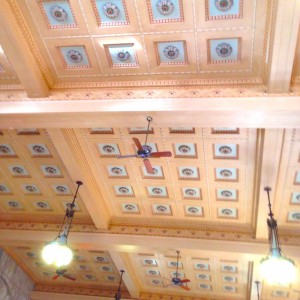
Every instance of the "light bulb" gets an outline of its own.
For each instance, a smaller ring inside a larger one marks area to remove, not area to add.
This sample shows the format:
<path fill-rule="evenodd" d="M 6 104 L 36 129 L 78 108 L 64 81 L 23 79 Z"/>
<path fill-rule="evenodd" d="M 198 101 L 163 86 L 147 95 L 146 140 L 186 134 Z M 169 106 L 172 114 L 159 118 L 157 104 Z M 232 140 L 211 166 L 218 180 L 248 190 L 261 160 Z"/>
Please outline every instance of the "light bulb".
<path fill-rule="evenodd" d="M 65 266 L 63 265 L 68 265 L 71 261 L 73 257 L 73 254 L 71 249 L 66 245 L 55 241 L 45 246 L 42 251 L 42 257 L 44 261 L 48 264 L 53 264 L 58 267 Z"/>
<path fill-rule="evenodd" d="M 263 278 L 270 284 L 287 285 L 295 281 L 297 273 L 297 270 L 294 264 L 291 260 L 281 256 L 277 257 L 271 256 L 267 257 L 261 261 L 261 266 L 260 271 Z"/>

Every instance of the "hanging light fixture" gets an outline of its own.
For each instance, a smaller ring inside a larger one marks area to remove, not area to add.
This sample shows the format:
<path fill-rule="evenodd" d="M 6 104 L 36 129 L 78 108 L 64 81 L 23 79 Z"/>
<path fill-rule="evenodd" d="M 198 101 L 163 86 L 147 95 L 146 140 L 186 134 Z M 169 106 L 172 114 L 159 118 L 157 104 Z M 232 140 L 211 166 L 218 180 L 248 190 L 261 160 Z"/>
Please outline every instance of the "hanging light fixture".
<path fill-rule="evenodd" d="M 116 294 L 115 295 L 115 300 L 121 300 L 121 288 L 123 273 L 125 272 L 124 270 L 120 270 L 121 275 L 120 278 L 118 290 Z"/>
<path fill-rule="evenodd" d="M 279 242 L 277 226 L 277 222 L 273 217 L 274 215 L 272 211 L 270 200 L 270 195 L 271 187 L 265 187 L 265 191 L 267 192 L 268 198 L 269 213 L 268 216 L 267 223 L 269 231 L 269 237 L 270 251 L 269 255 L 261 260 L 261 273 L 263 277 L 268 283 L 272 284 L 287 285 L 291 283 L 296 279 L 296 275 L 297 271 L 294 261 L 290 259 L 283 256 L 281 250 Z"/>
<path fill-rule="evenodd" d="M 71 249 L 67 245 L 67 240 L 75 211 L 74 209 L 75 205 L 75 202 L 79 188 L 83 183 L 80 181 L 76 181 L 77 187 L 72 203 L 68 203 L 66 212 L 58 235 L 55 240 L 49 243 L 43 248 L 42 253 L 42 257 L 44 261 L 48 264 L 53 264 L 58 267 L 61 267 L 69 264 L 73 258 L 73 254 Z"/>

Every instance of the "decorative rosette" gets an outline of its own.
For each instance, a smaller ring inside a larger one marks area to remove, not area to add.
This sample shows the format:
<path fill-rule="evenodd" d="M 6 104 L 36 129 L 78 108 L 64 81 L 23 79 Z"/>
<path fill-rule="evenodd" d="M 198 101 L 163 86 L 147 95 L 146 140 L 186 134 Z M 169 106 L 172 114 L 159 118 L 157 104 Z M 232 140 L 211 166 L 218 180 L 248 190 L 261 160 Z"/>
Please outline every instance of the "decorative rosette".
<path fill-rule="evenodd" d="M 194 174 L 194 171 L 193 170 L 188 168 L 184 168 L 182 171 L 182 175 L 183 174 L 186 176 L 190 176 Z"/>
<path fill-rule="evenodd" d="M 111 153 L 115 152 L 115 148 L 113 146 L 109 145 L 105 145 L 104 147 L 103 145 L 103 151 L 107 153 Z"/>
<path fill-rule="evenodd" d="M 178 150 L 182 153 L 187 153 L 191 152 L 191 148 L 189 146 L 185 145 L 180 145 L 178 148 Z"/>
<path fill-rule="evenodd" d="M 127 61 L 130 57 L 130 53 L 128 51 L 122 50 L 118 52 L 117 55 L 117 59 L 120 61 Z"/>
<path fill-rule="evenodd" d="M 224 197 L 229 198 L 227 197 L 232 197 L 232 192 L 228 191 L 229 190 L 225 190 L 221 192 L 221 195 Z"/>
<path fill-rule="evenodd" d="M 179 56 L 179 52 L 178 48 L 170 45 L 171 46 L 167 46 L 163 51 L 165 56 L 169 59 L 174 59 L 178 57 Z"/>
<path fill-rule="evenodd" d="M 216 48 L 216 50 L 217 54 L 221 57 L 226 57 L 230 56 L 233 51 L 233 50 L 230 44 L 226 43 L 220 43 Z"/>
<path fill-rule="evenodd" d="M 67 18 L 68 17 L 67 13 L 62 7 L 55 5 L 56 6 L 52 6 L 50 10 L 51 15 L 56 21 L 60 22 L 64 22 Z"/>
<path fill-rule="evenodd" d="M 232 176 L 232 172 L 229 170 L 225 169 L 220 172 L 221 176 L 226 177 L 231 177 Z"/>
<path fill-rule="evenodd" d="M 114 4 L 109 2 L 105 4 L 102 8 L 105 15 L 109 18 L 113 19 L 117 17 L 120 13 L 120 12 L 119 8 Z"/>
<path fill-rule="evenodd" d="M 230 10 L 233 5 L 233 0 L 215 0 L 215 5 L 219 11 L 226 11 Z"/>
<path fill-rule="evenodd" d="M 71 50 L 67 52 L 67 57 L 74 63 L 80 63 L 83 59 L 83 58 L 82 54 L 78 51 L 74 50 Z"/>
<path fill-rule="evenodd" d="M 160 0 L 162 1 L 158 1 L 156 5 L 158 11 L 161 15 L 166 16 L 172 14 L 172 13 L 174 10 L 174 4 L 169 0 Z"/>
<path fill-rule="evenodd" d="M 222 146 L 219 148 L 219 152 L 222 154 L 227 155 L 232 153 L 232 149 L 228 146 Z"/>

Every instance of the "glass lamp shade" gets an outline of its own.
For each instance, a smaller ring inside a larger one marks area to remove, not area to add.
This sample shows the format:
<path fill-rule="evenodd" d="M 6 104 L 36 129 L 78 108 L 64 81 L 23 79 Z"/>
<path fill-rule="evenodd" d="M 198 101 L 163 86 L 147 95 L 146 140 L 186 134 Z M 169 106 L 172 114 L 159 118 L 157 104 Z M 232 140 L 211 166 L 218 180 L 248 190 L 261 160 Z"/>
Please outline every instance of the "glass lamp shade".
<path fill-rule="evenodd" d="M 64 266 L 68 265 L 71 261 L 73 257 L 73 255 L 72 251 L 66 244 L 62 244 L 56 241 L 45 246 L 42 251 L 42 257 L 44 261 L 48 264 L 53 264 L 58 267 Z"/>
<path fill-rule="evenodd" d="M 261 260 L 260 270 L 262 277 L 270 284 L 287 285 L 296 280 L 297 270 L 293 261 L 289 259 L 282 256 L 274 256 L 270 255 Z"/>

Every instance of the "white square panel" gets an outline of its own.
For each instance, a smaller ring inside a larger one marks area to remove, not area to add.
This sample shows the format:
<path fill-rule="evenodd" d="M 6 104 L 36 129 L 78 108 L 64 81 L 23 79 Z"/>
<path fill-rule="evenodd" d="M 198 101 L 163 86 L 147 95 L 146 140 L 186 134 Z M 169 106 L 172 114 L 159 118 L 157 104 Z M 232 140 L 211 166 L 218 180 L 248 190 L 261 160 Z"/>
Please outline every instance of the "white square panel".
<path fill-rule="evenodd" d="M 168 198 L 168 194 L 167 189 L 165 186 L 148 186 L 146 187 L 147 191 L 148 197 L 155 198 Z"/>
<path fill-rule="evenodd" d="M 138 204 L 134 203 L 123 203 L 121 205 L 122 207 L 122 211 L 123 213 L 136 214 L 140 213 L 139 209 Z"/>
<path fill-rule="evenodd" d="M 200 178 L 199 171 L 197 167 L 189 166 L 179 166 L 178 169 L 179 179 L 190 180 L 198 180 Z"/>
<path fill-rule="evenodd" d="M 229 168 L 225 167 L 227 168 L 216 168 L 215 171 L 215 180 L 218 181 L 238 181 L 238 169 L 234 168 Z"/>
<path fill-rule="evenodd" d="M 0 157 L 17 157 L 17 156 L 14 150 L 10 145 L 6 144 L 0 144 Z"/>
<path fill-rule="evenodd" d="M 131 186 L 127 185 L 119 185 L 121 186 L 117 185 L 119 186 L 114 186 L 115 195 L 118 197 L 135 197 L 134 192 Z"/>
<path fill-rule="evenodd" d="M 61 172 L 58 166 L 52 165 L 42 165 L 41 168 L 43 173 L 45 177 L 63 177 Z"/>
<path fill-rule="evenodd" d="M 28 144 L 27 146 L 33 158 L 34 157 L 50 157 L 52 156 L 49 150 L 45 144 L 39 143 L 37 144 Z"/>
<path fill-rule="evenodd" d="M 238 159 L 238 145 L 234 144 L 214 144 L 214 150 L 213 148 L 214 154 L 214 158 L 217 159 Z"/>
<path fill-rule="evenodd" d="M 176 143 L 173 145 L 175 158 L 197 158 L 197 149 L 195 144 L 193 143 Z"/>
<path fill-rule="evenodd" d="M 182 190 L 183 198 L 186 199 L 202 199 L 201 190 L 200 188 L 188 187 L 183 187 Z"/>
<path fill-rule="evenodd" d="M 236 273 L 237 271 L 237 266 L 229 264 L 222 264 L 221 267 L 221 271 L 224 272 Z"/>
<path fill-rule="evenodd" d="M 216 190 L 217 200 L 232 201 L 236 201 L 238 198 L 238 194 L 237 190 L 233 189 L 229 189 L 219 188 Z"/>
<path fill-rule="evenodd" d="M 237 208 L 218 208 L 218 217 L 221 218 L 237 218 L 238 216 L 238 212 Z"/>
<path fill-rule="evenodd" d="M 203 216 L 203 208 L 199 206 L 185 206 L 185 214 L 186 216 L 195 217 L 199 217 Z"/>
<path fill-rule="evenodd" d="M 103 143 L 105 144 L 99 143 L 98 146 L 100 154 L 103 157 L 115 157 L 119 155 L 120 155 L 120 153 L 119 148 L 117 144 L 115 144 Z"/>
<path fill-rule="evenodd" d="M 172 213 L 171 206 L 166 204 L 153 204 L 152 207 L 152 211 L 154 215 L 172 215 Z"/>

